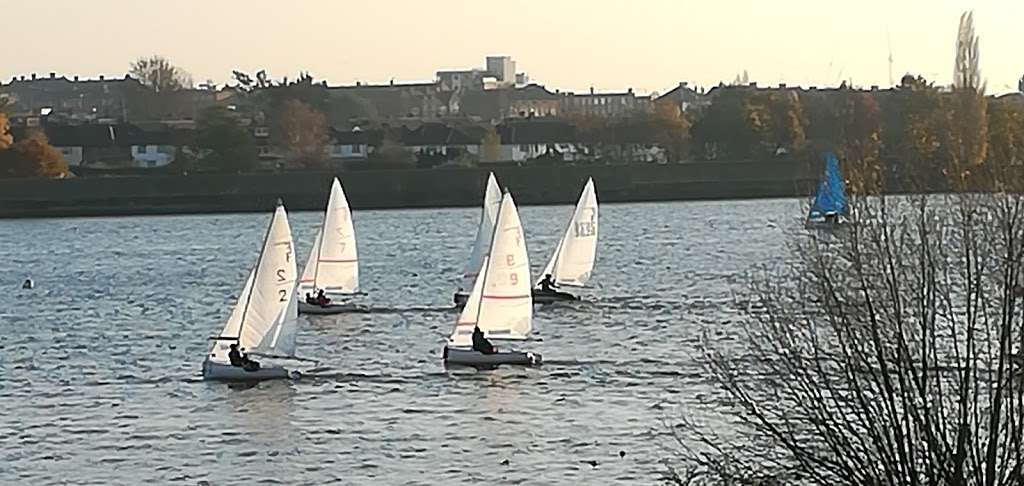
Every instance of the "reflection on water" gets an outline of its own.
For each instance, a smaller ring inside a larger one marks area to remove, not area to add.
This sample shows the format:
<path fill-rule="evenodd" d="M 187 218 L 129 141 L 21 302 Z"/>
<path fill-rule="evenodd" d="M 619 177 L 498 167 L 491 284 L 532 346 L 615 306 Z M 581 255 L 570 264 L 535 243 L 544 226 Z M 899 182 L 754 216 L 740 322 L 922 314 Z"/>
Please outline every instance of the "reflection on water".
<path fill-rule="evenodd" d="M 200 381 L 200 365 L 211 335 L 220 329 L 255 257 L 270 214 L 0 221 L 0 290 L 0 377 L 0 483 L 183 484 L 245 482 L 268 484 L 435 484 L 442 481 L 548 484 L 653 483 L 659 473 L 661 422 L 679 404 L 711 404 L 708 386 L 694 357 L 700 328 L 711 327 L 716 339 L 735 340 L 730 302 L 745 269 L 781 254 L 784 230 L 798 226 L 799 204 L 795 200 L 609 205 L 602 209 L 598 263 L 592 288 L 582 291 L 586 302 L 537 307 L 535 339 L 525 345 L 545 356 L 544 368 L 445 371 L 439 356 L 456 316 L 449 300 L 473 237 L 479 210 L 461 209 L 357 212 L 354 217 L 360 241 L 363 289 L 361 312 L 303 320 L 299 337 L 299 354 L 320 362 L 303 380 L 236 387 Z M 568 206 L 522 208 L 534 271 L 545 263 L 572 211 Z M 300 255 L 306 255 L 319 214 L 292 214 Z M 36 280 L 36 290 L 17 290 L 27 275 Z"/>

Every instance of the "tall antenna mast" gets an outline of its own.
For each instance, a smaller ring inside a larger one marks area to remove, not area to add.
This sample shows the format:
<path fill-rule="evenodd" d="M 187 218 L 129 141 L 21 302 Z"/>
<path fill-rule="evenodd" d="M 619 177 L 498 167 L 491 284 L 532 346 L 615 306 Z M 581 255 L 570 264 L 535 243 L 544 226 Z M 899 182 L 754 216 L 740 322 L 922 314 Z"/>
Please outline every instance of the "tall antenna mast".
<path fill-rule="evenodd" d="M 887 36 L 888 52 L 888 67 L 889 85 L 893 87 L 895 83 L 893 73 L 893 67 L 894 61 L 892 48 L 891 35 L 887 25 L 886 32 Z"/>

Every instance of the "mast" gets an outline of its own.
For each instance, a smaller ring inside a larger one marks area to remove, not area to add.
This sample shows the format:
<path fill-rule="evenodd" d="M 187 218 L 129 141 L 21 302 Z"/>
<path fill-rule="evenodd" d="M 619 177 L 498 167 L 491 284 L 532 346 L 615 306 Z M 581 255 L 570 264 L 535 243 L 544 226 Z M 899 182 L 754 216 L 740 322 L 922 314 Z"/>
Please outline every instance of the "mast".
<path fill-rule="evenodd" d="M 282 206 L 282 202 L 279 198 L 269 226 L 268 225 L 258 258 L 256 262 L 256 266 L 253 272 L 253 280 L 252 285 L 249 285 L 249 292 L 247 293 L 242 315 L 239 324 L 238 335 L 233 339 L 240 340 L 244 326 L 248 309 L 250 305 L 252 294 L 258 281 L 259 276 L 258 272 L 264 255 L 267 244 L 276 216 L 276 209 Z"/>
<path fill-rule="evenodd" d="M 495 218 L 494 227 L 494 231 L 492 231 L 491 240 L 488 246 L 487 260 L 481 274 L 477 277 L 484 279 L 479 298 L 481 302 L 477 306 L 477 314 L 474 320 L 476 326 L 479 326 L 480 315 L 482 308 L 482 303 L 484 291 L 487 281 L 487 276 L 489 272 L 489 268 L 492 257 L 493 247 L 498 231 L 498 222 L 500 222 L 500 218 L 505 198 L 508 197 L 507 187 L 503 194 L 502 200 Z"/>

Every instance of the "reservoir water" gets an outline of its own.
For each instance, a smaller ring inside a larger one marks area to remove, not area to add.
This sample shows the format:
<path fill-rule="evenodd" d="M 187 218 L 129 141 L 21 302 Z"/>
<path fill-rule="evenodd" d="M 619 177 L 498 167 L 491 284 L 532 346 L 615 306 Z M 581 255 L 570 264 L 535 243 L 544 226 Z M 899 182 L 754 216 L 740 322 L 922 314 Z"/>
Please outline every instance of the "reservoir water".
<path fill-rule="evenodd" d="M 267 382 L 245 389 L 200 380 L 200 366 L 211 336 L 220 330 L 257 255 L 271 213 L 256 214 L 0 221 L 0 484 L 656 484 L 671 451 L 665 423 L 683 409 L 715 411 L 714 388 L 705 377 L 696 347 L 704 330 L 715 340 L 736 340 L 734 294 L 745 290 L 744 271 L 782 256 L 787 232 L 800 224 L 801 206 L 797 200 L 753 200 L 602 206 L 596 273 L 580 304 L 535 307 L 535 340 L 522 346 L 545 356 L 543 368 L 506 368 L 481 372 L 444 369 L 439 355 L 457 315 L 449 302 L 474 236 L 480 210 L 452 209 L 354 212 L 366 313 L 300 319 L 299 355 L 320 361 L 314 372 L 298 381 Z M 570 206 L 520 208 L 534 272 L 544 265 L 572 213 Z M 290 213 L 302 267 L 321 213 Z M 18 289 L 29 275 L 37 283 L 34 290 Z"/>

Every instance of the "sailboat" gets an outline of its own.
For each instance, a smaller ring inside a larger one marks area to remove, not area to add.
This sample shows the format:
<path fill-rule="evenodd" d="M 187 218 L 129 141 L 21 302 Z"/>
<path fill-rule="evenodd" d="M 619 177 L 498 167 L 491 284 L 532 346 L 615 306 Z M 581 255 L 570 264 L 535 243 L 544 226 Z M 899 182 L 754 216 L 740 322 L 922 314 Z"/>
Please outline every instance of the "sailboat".
<path fill-rule="evenodd" d="M 327 296 L 337 299 L 351 296 L 358 293 L 359 281 L 359 270 L 355 234 L 349 205 L 339 181 L 334 178 L 325 215 L 301 277 L 298 307 L 300 313 L 309 314 L 334 314 L 355 309 L 351 303 L 341 303 L 332 301 L 323 305 L 306 302 L 306 293 L 314 296 L 322 289 Z"/>
<path fill-rule="evenodd" d="M 596 257 L 598 225 L 598 204 L 593 179 L 589 178 L 583 190 L 568 227 L 533 289 L 533 300 L 537 303 L 578 300 L 574 295 L 556 290 L 549 287 L 560 286 L 584 287 L 590 279 Z"/>
<path fill-rule="evenodd" d="M 203 378 L 209 380 L 250 381 L 290 377 L 294 374 L 282 366 L 262 363 L 257 370 L 232 365 L 229 356 L 230 347 L 235 344 L 247 355 L 278 359 L 295 359 L 295 338 L 298 315 L 295 296 L 296 267 L 291 232 L 284 206 L 279 202 L 267 231 L 261 252 L 247 279 L 243 290 L 221 333 L 213 339 L 214 343 L 203 363 Z"/>
<path fill-rule="evenodd" d="M 808 229 L 827 229 L 839 227 L 849 223 L 848 214 L 848 206 L 844 183 L 839 166 L 838 159 L 834 153 L 829 152 L 826 155 L 824 176 L 820 182 L 810 208 L 805 225 Z"/>
<path fill-rule="evenodd" d="M 461 278 L 461 285 L 454 294 L 453 301 L 458 306 L 464 306 L 470 291 L 482 267 L 483 260 L 488 254 L 490 244 L 498 210 L 502 200 L 502 193 L 493 173 L 490 173 L 487 182 L 484 201 L 479 224 L 475 241 Z"/>
<path fill-rule="evenodd" d="M 472 290 L 443 352 L 443 358 L 446 364 L 491 368 L 502 364 L 531 366 L 540 364 L 542 358 L 539 354 L 509 350 L 486 354 L 473 349 L 472 335 L 476 327 L 488 338 L 510 340 L 525 340 L 532 329 L 532 299 L 530 291 L 530 269 L 523 230 L 516 206 L 510 194 L 506 193 L 502 198 L 496 219 L 496 224 L 483 261 L 480 274 L 475 281 Z"/>

